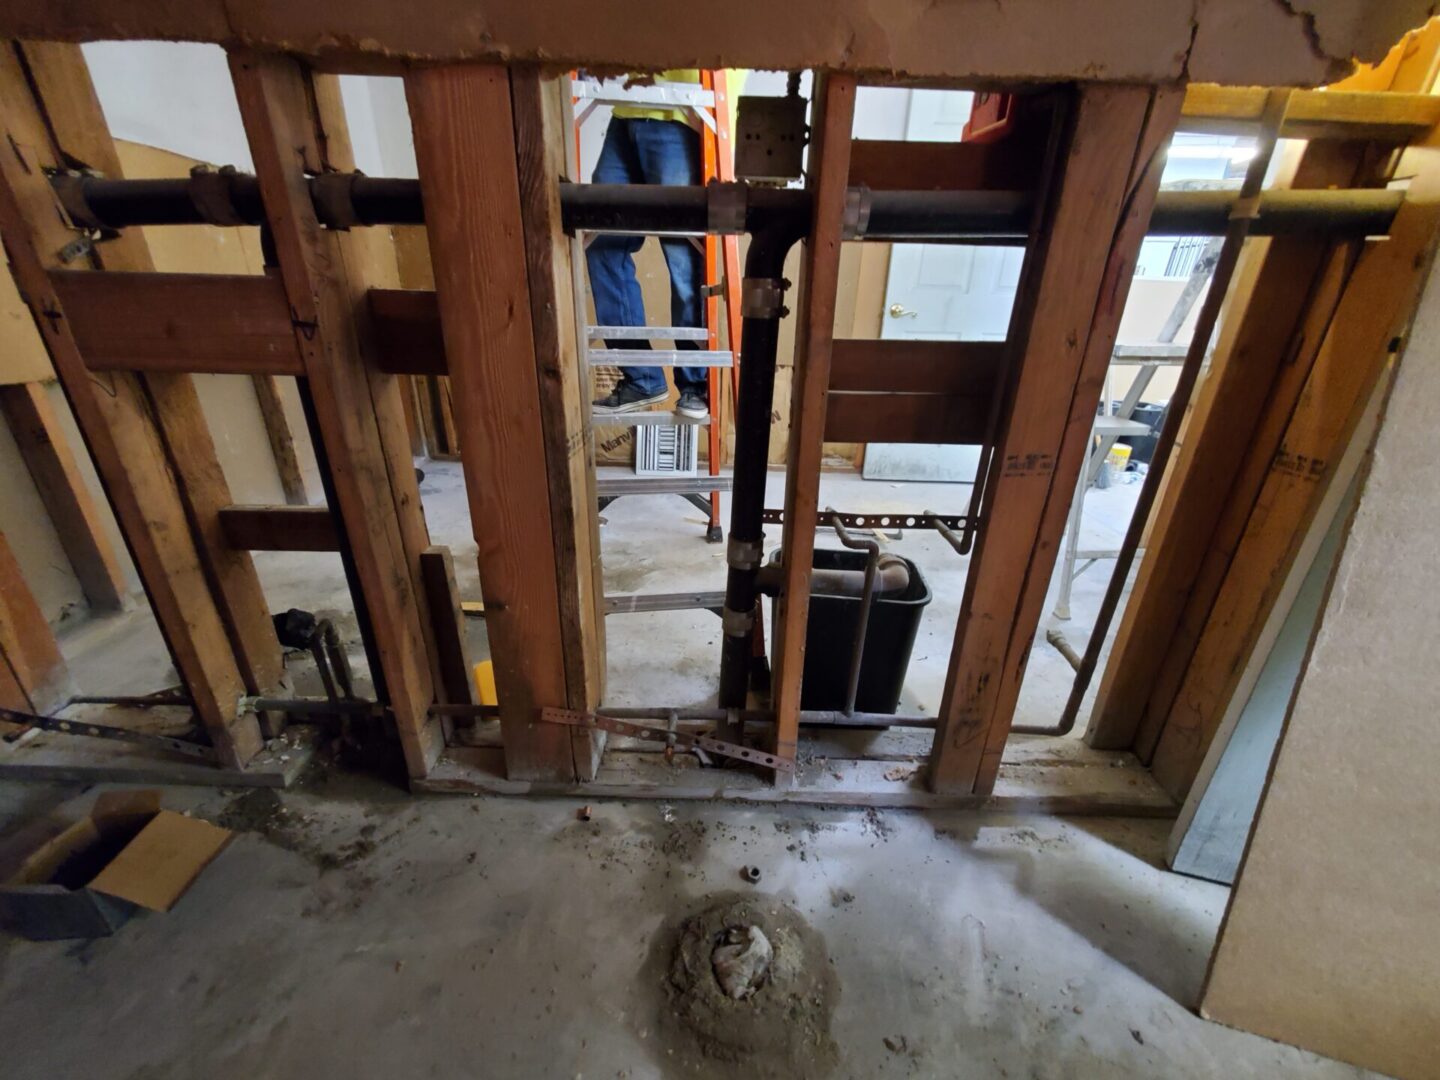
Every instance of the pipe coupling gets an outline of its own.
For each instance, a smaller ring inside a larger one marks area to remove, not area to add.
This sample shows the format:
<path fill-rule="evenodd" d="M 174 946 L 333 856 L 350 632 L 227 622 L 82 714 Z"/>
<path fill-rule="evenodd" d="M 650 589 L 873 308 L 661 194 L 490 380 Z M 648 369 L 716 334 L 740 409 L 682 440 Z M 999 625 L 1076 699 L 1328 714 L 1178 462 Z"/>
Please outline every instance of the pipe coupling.
<path fill-rule="evenodd" d="M 759 540 L 746 541 L 737 539 L 732 533 L 727 542 L 727 565 L 734 569 L 744 571 L 756 570 L 760 567 L 763 557 L 763 541 Z"/>
<path fill-rule="evenodd" d="M 752 633 L 754 625 L 754 611 L 735 611 L 727 606 L 722 609 L 722 630 L 726 637 L 747 637 Z"/>
<path fill-rule="evenodd" d="M 725 183 L 712 179 L 707 185 L 707 232 L 711 234 L 739 234 L 744 232 L 748 208 L 748 189 L 746 185 L 731 182 Z"/>
<path fill-rule="evenodd" d="M 847 189 L 846 198 L 842 221 L 842 239 L 848 241 L 861 240 L 867 232 L 872 206 L 872 194 L 869 188 L 863 184 Z"/>
<path fill-rule="evenodd" d="M 783 304 L 784 291 L 789 284 L 782 278 L 753 278 L 747 277 L 742 280 L 741 310 L 744 318 L 777 319 L 788 313 Z"/>

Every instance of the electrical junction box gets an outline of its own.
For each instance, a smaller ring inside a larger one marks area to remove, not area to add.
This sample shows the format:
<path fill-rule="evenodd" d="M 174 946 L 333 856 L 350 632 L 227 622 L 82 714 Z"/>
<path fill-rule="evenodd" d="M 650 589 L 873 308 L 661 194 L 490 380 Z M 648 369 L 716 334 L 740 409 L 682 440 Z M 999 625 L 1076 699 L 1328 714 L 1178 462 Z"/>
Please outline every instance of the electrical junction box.
<path fill-rule="evenodd" d="M 735 170 L 737 178 L 754 183 L 785 185 L 802 177 L 804 154 L 808 130 L 806 122 L 807 100 L 797 95 L 783 96 L 743 96 L 739 98 L 735 140 Z"/>

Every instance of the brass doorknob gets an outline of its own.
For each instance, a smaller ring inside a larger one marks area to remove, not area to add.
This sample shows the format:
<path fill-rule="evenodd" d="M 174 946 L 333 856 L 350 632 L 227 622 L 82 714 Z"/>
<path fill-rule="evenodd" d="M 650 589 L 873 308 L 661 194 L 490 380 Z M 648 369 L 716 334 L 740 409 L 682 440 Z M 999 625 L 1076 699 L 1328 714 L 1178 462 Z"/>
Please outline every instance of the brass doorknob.
<path fill-rule="evenodd" d="M 918 317 L 918 312 L 907 309 L 899 303 L 894 303 L 889 308 L 889 313 L 892 318 L 899 318 L 908 317 L 913 318 Z"/>

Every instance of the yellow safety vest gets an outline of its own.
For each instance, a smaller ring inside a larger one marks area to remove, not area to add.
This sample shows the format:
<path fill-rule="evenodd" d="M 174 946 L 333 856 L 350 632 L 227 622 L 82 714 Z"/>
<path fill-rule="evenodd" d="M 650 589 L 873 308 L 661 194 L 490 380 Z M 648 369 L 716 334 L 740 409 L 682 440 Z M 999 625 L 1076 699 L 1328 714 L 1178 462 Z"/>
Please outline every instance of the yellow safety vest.
<path fill-rule="evenodd" d="M 641 105 L 618 105 L 613 108 L 613 116 L 624 119 L 641 119 L 674 121 L 689 125 L 693 124 L 689 110 L 682 108 L 669 108 Z M 671 69 L 655 74 L 656 82 L 700 83 L 700 69 Z M 632 71 L 631 76 L 646 74 Z"/>

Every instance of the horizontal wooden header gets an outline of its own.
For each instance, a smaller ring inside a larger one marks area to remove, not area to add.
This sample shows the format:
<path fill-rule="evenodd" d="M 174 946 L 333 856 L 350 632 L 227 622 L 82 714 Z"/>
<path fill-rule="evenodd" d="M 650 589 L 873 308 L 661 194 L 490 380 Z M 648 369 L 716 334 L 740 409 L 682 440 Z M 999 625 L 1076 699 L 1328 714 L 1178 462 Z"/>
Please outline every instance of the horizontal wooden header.
<path fill-rule="evenodd" d="M 1402 142 L 1426 133 L 1440 121 L 1440 97 L 1422 94 L 1328 91 L 1300 91 L 1292 94 L 1279 132 L 1282 137 L 1304 139 L 1329 137 Z M 1236 133 L 1254 129 L 1260 122 L 1268 91 L 1263 87 L 1227 87 L 1194 83 L 1187 88 L 1179 127 L 1186 131 Z"/>
<path fill-rule="evenodd" d="M 168 371 L 197 373 L 302 375 L 288 301 L 278 280 L 261 275 L 175 274 L 77 270 L 50 273 L 86 365 L 91 371 Z"/>
<path fill-rule="evenodd" d="M 731 0 L 721 18 L 676 19 L 672 0 L 640 0 L 599 6 L 592 0 L 410 0 L 317 0 L 311 3 L 234 3 L 229 0 L 9 0 L 0 7 L 0 33 L 7 37 L 73 41 L 162 40 L 212 42 L 308 57 L 334 70 L 399 72 L 409 61 L 528 60 L 568 67 L 660 70 L 683 67 L 845 71 L 891 79 L 1046 80 L 1169 83 L 1186 78 L 1236 85 L 1319 85 L 1350 71 L 1352 57 L 1376 62 L 1403 33 L 1429 16 L 1426 0 L 1327 0 L 1320 17 L 1316 0 L 1197 4 L 1192 0 L 1089 0 L 1080 4 L 1042 0 L 950 0 L 891 0 L 878 8 L 871 0 Z"/>
<path fill-rule="evenodd" d="M 263 505 L 236 505 L 220 508 L 219 515 L 221 528 L 231 548 L 250 551 L 339 551 L 339 540 L 332 512 L 326 507 Z"/>

